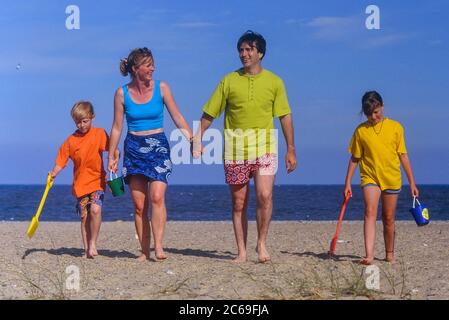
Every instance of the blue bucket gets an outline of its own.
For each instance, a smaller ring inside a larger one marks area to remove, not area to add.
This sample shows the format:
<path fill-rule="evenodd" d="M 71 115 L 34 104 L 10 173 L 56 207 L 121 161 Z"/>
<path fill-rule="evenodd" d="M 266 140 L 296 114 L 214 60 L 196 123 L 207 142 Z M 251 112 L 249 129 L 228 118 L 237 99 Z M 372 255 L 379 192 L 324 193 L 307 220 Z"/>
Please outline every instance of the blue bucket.
<path fill-rule="evenodd" d="M 422 226 L 427 225 L 430 221 L 429 211 L 426 205 L 425 204 L 421 204 L 415 196 L 413 202 L 413 206 L 410 210 L 418 226 Z"/>

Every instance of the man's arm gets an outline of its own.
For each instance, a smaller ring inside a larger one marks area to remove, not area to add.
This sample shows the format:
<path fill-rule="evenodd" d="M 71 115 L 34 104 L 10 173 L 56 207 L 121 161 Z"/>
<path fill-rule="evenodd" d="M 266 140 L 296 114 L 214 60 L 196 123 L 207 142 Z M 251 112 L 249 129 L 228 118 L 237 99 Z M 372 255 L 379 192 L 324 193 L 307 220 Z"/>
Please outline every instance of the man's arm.
<path fill-rule="evenodd" d="M 295 148 L 294 141 L 294 134 L 293 123 L 291 114 L 287 114 L 287 115 L 280 117 L 280 120 L 283 132 L 287 147 L 287 152 L 285 160 L 286 168 L 288 174 L 296 169 L 297 163 Z"/>

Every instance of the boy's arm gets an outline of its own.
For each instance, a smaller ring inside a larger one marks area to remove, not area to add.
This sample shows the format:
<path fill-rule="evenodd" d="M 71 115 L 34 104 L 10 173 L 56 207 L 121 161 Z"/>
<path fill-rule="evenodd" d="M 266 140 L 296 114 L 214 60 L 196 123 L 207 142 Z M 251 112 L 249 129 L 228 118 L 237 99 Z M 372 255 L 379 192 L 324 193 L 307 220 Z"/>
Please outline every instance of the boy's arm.
<path fill-rule="evenodd" d="M 419 191 L 417 187 L 416 186 L 410 161 L 407 154 L 405 153 L 399 155 L 400 160 L 407 177 L 409 182 L 412 196 L 417 197 L 419 196 Z"/>
<path fill-rule="evenodd" d="M 52 179 L 54 179 L 63 169 L 64 168 L 57 165 L 53 166 L 55 167 L 48 173 L 51 175 Z"/>
<path fill-rule="evenodd" d="M 297 165 L 297 161 L 296 156 L 294 142 L 294 134 L 293 123 L 292 118 L 290 113 L 281 117 L 280 116 L 280 120 L 284 136 L 287 146 L 287 152 L 285 160 L 286 163 L 287 173 L 289 173 L 295 170 Z"/>
<path fill-rule="evenodd" d="M 56 158 L 54 167 L 53 168 L 49 173 L 53 179 L 64 169 L 68 161 L 70 153 L 69 140 L 68 138 L 61 146 L 58 151 L 58 154 Z"/>
<path fill-rule="evenodd" d="M 351 189 L 352 178 L 357 167 L 359 161 L 360 160 L 354 157 L 352 155 L 349 161 L 347 172 L 345 180 L 345 184 L 344 195 L 345 197 L 348 196 L 352 197 L 352 187 Z"/>

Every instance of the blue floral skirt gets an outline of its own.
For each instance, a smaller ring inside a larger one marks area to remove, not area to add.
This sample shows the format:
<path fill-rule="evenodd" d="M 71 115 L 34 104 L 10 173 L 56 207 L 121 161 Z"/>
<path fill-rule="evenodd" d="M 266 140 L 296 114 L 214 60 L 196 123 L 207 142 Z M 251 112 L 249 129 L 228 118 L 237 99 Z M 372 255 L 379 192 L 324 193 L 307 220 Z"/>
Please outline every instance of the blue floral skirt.
<path fill-rule="evenodd" d="M 160 181 L 167 183 L 167 179 L 171 175 L 172 169 L 172 163 L 170 159 L 170 147 L 165 135 L 163 132 L 144 136 L 139 136 L 128 133 L 124 142 L 124 155 L 122 172 L 126 184 L 129 184 L 129 178 L 134 175 L 142 175 L 151 180 Z"/>

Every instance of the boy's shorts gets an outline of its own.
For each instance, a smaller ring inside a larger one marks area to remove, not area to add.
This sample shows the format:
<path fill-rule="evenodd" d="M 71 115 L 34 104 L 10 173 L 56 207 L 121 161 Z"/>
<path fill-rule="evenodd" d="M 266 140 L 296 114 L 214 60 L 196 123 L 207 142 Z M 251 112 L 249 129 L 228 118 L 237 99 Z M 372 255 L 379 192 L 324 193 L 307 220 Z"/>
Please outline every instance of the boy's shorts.
<path fill-rule="evenodd" d="M 81 218 L 82 219 L 86 217 L 90 210 L 90 208 L 91 204 L 95 204 L 100 206 L 101 207 L 102 207 L 104 199 L 104 191 L 100 190 L 91 193 L 83 196 L 79 198 L 78 199 L 76 207 L 77 214 L 79 214 Z"/>
<path fill-rule="evenodd" d="M 268 153 L 260 157 L 255 160 L 225 160 L 224 168 L 225 172 L 225 179 L 227 184 L 234 185 L 246 184 L 253 177 L 255 172 L 259 171 L 259 175 L 275 175 L 277 171 L 277 154 L 272 153 Z"/>

